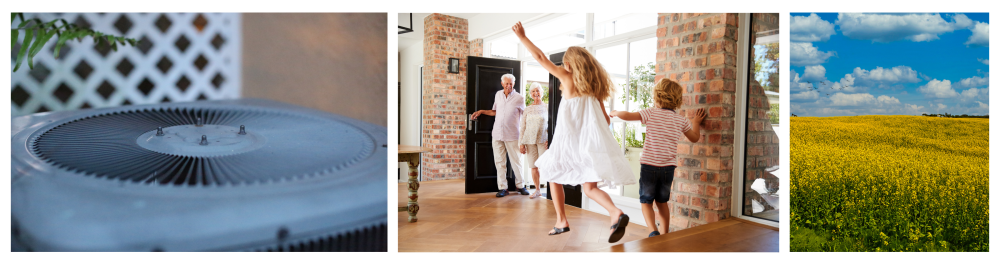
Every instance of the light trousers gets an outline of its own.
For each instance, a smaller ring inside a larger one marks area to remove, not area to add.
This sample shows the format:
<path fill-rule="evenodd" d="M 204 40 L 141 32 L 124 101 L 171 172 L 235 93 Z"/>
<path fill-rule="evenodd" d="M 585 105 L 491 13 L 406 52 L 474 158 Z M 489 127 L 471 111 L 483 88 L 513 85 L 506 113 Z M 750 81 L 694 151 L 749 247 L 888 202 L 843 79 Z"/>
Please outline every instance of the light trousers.
<path fill-rule="evenodd" d="M 506 176 L 507 169 L 506 166 L 508 158 L 510 156 L 510 161 L 514 171 L 516 188 L 523 188 L 523 179 L 521 175 L 521 163 L 519 153 L 518 141 L 500 141 L 494 140 L 492 143 L 494 158 L 497 171 L 497 184 L 499 190 L 504 190 L 508 188 Z"/>

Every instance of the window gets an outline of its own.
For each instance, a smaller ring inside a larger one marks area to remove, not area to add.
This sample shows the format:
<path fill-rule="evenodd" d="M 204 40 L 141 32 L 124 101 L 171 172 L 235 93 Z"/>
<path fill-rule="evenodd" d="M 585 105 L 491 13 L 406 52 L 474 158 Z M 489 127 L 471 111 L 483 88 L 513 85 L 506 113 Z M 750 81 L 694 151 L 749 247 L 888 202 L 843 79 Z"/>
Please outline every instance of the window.
<path fill-rule="evenodd" d="M 498 40 L 490 42 L 489 56 L 494 58 L 515 59 L 518 57 L 518 49 L 519 45 L 518 42 L 511 42 L 508 38 L 503 40 Z M 518 41 L 515 37 L 514 41 Z"/>
<path fill-rule="evenodd" d="M 778 212 L 779 202 L 778 192 L 779 188 L 779 179 L 772 173 L 778 169 L 778 140 L 773 128 L 777 123 L 777 112 L 778 96 L 778 35 L 778 14 L 750 14 L 749 38 L 743 44 L 749 49 L 745 56 L 747 63 L 746 95 L 744 103 L 746 107 L 743 130 L 745 136 L 743 144 L 744 155 L 741 214 L 776 222 L 779 216 Z"/>
<path fill-rule="evenodd" d="M 637 111 L 652 105 L 648 90 L 652 87 L 655 74 L 654 66 L 656 50 L 656 38 L 652 37 L 596 49 L 595 56 L 609 74 L 616 87 L 616 91 L 613 97 L 605 106 L 607 111 L 621 110 L 628 111 Z M 634 174 L 638 179 L 639 167 L 639 160 L 644 141 L 645 126 L 638 121 L 625 121 L 613 117 L 611 126 L 616 138 L 630 162 Z M 638 184 L 626 186 L 615 190 L 605 190 L 613 194 L 620 194 L 626 197 L 638 199 Z"/>

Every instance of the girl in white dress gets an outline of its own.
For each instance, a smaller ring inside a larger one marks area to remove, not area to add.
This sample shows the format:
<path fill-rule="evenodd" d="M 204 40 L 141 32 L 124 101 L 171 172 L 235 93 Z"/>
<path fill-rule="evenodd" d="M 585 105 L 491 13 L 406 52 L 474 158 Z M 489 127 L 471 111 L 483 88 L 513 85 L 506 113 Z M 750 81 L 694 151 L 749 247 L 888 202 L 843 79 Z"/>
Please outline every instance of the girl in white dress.
<path fill-rule="evenodd" d="M 562 98 L 558 111 L 554 135 L 548 151 L 535 162 L 543 181 L 550 181 L 553 201 L 556 211 L 556 222 L 550 235 L 560 234 L 569 231 L 569 224 L 565 215 L 564 204 L 565 199 L 562 185 L 581 185 L 586 195 L 606 209 L 610 216 L 611 230 L 608 242 L 613 243 L 621 239 L 630 218 L 615 206 L 608 194 L 601 190 L 599 186 L 611 186 L 635 184 L 636 180 L 628 164 L 609 127 L 610 118 L 605 111 L 603 101 L 611 97 L 614 91 L 612 82 L 608 74 L 594 56 L 582 47 L 570 47 L 565 53 L 563 59 L 563 67 L 556 66 L 526 36 L 522 25 L 519 21 L 512 29 L 534 58 L 550 73 L 559 79 Z"/>

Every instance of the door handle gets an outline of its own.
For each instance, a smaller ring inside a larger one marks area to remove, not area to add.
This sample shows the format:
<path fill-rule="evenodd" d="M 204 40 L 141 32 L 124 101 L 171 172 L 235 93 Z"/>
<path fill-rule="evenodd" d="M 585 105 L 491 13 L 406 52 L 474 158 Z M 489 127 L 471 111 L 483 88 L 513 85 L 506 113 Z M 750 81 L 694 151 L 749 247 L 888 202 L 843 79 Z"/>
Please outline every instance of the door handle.
<path fill-rule="evenodd" d="M 467 130 L 472 131 L 472 129 L 471 124 L 473 120 L 472 119 L 472 114 L 468 114 L 467 126 Z"/>

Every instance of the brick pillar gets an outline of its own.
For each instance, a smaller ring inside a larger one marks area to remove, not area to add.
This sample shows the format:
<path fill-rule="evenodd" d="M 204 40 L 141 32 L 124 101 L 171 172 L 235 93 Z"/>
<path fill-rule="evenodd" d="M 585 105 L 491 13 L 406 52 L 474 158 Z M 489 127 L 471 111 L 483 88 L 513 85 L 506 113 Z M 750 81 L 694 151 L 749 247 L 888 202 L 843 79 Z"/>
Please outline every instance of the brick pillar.
<path fill-rule="evenodd" d="M 471 49 L 470 56 L 474 56 L 481 57 L 483 56 L 483 39 L 479 38 L 478 38 L 471 41 Z"/>
<path fill-rule="evenodd" d="M 750 79 L 748 88 L 747 145 L 745 169 L 744 192 L 751 200 L 744 200 L 743 214 L 749 216 L 752 212 L 751 199 L 756 201 L 764 206 L 765 210 L 771 210 L 776 208 L 762 199 L 758 192 L 749 188 L 756 179 L 764 179 L 766 187 L 776 189 L 780 186 L 777 177 L 764 170 L 768 167 L 777 166 L 779 161 L 778 138 L 772 127 L 769 114 L 770 104 L 764 89 L 756 79 Z M 778 29 L 778 13 L 756 13 L 754 17 L 754 28 L 748 40 L 751 44 L 748 54 L 755 54 L 756 33 L 762 29 Z M 750 57 L 749 65 L 753 65 L 755 57 Z M 754 76 L 753 69 L 749 69 L 749 75 Z"/>
<path fill-rule="evenodd" d="M 732 197 L 732 183 L 736 71 L 736 50 L 738 19 L 737 14 L 715 14 L 661 13 L 658 19 L 657 35 L 658 39 L 656 79 L 667 78 L 677 81 L 685 89 L 684 104 L 679 113 L 691 117 L 695 108 L 704 108 L 709 114 L 701 130 L 701 140 L 695 144 L 684 139 L 678 145 L 678 168 L 676 172 L 672 190 L 670 232 L 718 221 L 729 217 Z"/>
<path fill-rule="evenodd" d="M 424 153 L 422 157 L 422 180 L 461 179 L 465 176 L 466 78 L 467 57 L 470 50 L 470 43 L 468 39 L 468 21 L 464 19 L 435 13 L 424 18 L 424 34 L 423 47 L 424 62 L 422 103 L 423 101 L 423 119 L 422 130 L 424 135 L 422 139 L 423 146 L 433 149 L 433 152 Z M 448 73 L 448 58 L 460 58 L 460 74 Z"/>

